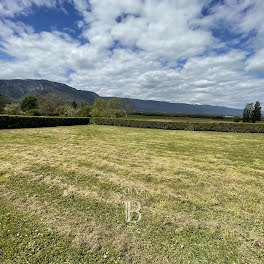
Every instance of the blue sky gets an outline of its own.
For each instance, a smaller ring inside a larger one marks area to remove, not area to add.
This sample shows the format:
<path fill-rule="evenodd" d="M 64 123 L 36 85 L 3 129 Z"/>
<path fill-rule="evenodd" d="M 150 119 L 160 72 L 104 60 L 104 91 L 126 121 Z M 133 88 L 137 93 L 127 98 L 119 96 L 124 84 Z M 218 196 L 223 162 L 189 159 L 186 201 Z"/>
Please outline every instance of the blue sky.
<path fill-rule="evenodd" d="M 264 1 L 260 0 L 118 0 L 23 0 L 0 0 L 0 79 L 25 78 L 46 79 L 66 83 L 78 89 L 89 90 L 105 96 L 128 96 L 136 98 L 177 102 L 220 105 L 239 108 L 250 102 L 258 100 L 264 103 L 263 95 L 264 81 L 264 26 L 262 20 L 264 12 Z"/>
<path fill-rule="evenodd" d="M 12 21 L 16 22 L 20 21 L 27 25 L 33 26 L 35 33 L 39 33 L 43 31 L 47 31 L 49 32 L 57 30 L 58 31 L 69 33 L 73 38 L 78 38 L 82 31 L 78 29 L 77 21 L 81 20 L 82 18 L 72 4 L 66 2 L 63 6 L 63 8 L 54 8 L 40 7 L 33 5 L 28 15 L 19 14 L 11 19 Z"/>

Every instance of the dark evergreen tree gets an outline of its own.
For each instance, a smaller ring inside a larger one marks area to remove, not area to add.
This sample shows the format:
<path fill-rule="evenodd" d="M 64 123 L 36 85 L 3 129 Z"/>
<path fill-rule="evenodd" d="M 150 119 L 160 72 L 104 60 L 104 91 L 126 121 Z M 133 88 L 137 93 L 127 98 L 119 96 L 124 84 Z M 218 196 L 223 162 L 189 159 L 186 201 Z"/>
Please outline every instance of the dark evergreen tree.
<path fill-rule="evenodd" d="M 262 114 L 261 113 L 261 106 L 259 101 L 258 100 L 255 104 L 254 108 L 251 114 L 251 122 L 255 123 L 257 121 L 261 121 Z"/>
<path fill-rule="evenodd" d="M 75 110 L 76 109 L 78 105 L 77 104 L 75 100 L 72 102 L 72 106 Z"/>
<path fill-rule="evenodd" d="M 244 107 L 243 118 L 243 122 L 250 122 L 251 120 L 251 118 L 253 110 L 253 103 L 249 104 L 247 104 L 245 108 Z"/>

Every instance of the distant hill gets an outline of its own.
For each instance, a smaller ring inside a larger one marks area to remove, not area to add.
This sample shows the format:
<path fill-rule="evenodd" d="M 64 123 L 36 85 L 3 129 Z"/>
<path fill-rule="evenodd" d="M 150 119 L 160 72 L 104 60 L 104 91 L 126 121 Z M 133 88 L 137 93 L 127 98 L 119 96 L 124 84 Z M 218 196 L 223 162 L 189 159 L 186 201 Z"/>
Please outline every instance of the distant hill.
<path fill-rule="evenodd" d="M 24 97 L 28 95 L 41 96 L 49 93 L 53 93 L 59 95 L 63 99 L 64 103 L 70 104 L 75 99 L 78 103 L 82 102 L 91 106 L 96 98 L 100 98 L 100 96 L 93 92 L 84 90 L 78 90 L 74 88 L 64 84 L 56 82 L 52 82 L 47 80 L 30 80 L 32 79 L 24 80 L 17 79 L 13 80 L 0 80 L 0 93 L 8 96 L 16 100 L 21 101 Z M 218 106 L 204 105 L 198 105 L 179 103 L 172 103 L 159 101 L 145 100 L 133 99 L 135 103 L 135 111 L 140 112 L 167 113 L 174 113 L 197 114 L 220 115 L 242 115 L 243 110 Z M 101 97 L 106 99 L 110 99 L 112 97 Z"/>
<path fill-rule="evenodd" d="M 243 111 L 244 110 L 224 107 L 220 106 L 202 105 L 198 105 L 179 103 L 171 103 L 159 101 L 143 100 L 136 99 L 134 100 L 135 104 L 136 111 L 141 112 L 152 112 L 169 113 L 173 114 L 173 113 L 196 114 L 220 115 L 228 116 L 235 115 L 242 115 Z"/>
<path fill-rule="evenodd" d="M 53 82 L 46 80 L 22 80 L 16 79 L 14 80 L 0 80 L 0 94 L 4 94 L 9 96 L 16 100 L 21 100 L 28 95 L 41 96 L 49 93 L 53 93 L 59 95 L 65 103 L 71 103 L 74 99 L 78 102 L 82 102 L 86 104 L 93 104 L 94 100 L 100 97 L 95 92 L 86 91 L 78 90 L 67 85 L 61 83 Z"/>
<path fill-rule="evenodd" d="M 215 115 L 232 116 L 236 115 L 240 116 L 244 113 L 242 109 L 227 108 L 227 107 L 207 105 L 188 104 L 182 103 L 172 103 L 161 101 L 145 100 L 137 99 L 133 99 L 133 100 L 135 104 L 135 112 L 157 113 L 180 114 L 200 114 Z M 103 98 L 108 100 L 109 99 L 114 98 L 112 97 L 103 97 Z"/>

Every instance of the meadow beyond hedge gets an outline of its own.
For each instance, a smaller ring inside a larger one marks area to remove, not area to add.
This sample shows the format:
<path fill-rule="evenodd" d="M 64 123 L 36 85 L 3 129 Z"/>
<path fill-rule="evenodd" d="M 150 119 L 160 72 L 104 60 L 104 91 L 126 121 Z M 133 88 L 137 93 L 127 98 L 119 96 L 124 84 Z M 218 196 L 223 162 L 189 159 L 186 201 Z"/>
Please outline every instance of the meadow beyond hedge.
<path fill-rule="evenodd" d="M 16 116 L 12 116 L 2 115 L 4 116 L 0 116 L 0 129 L 24 128 L 48 127 L 64 126 L 81 125 L 86 125 L 90 123 L 90 118 L 74 117 L 42 117 Z"/>
<path fill-rule="evenodd" d="M 125 127 L 148 128 L 158 129 L 175 130 L 201 131 L 229 132 L 248 133 L 264 133 L 264 124 L 243 123 L 223 122 L 198 122 L 176 121 L 172 122 L 152 121 L 136 120 L 120 119 L 98 118 L 94 118 L 93 123 L 100 125 L 122 126 Z"/>

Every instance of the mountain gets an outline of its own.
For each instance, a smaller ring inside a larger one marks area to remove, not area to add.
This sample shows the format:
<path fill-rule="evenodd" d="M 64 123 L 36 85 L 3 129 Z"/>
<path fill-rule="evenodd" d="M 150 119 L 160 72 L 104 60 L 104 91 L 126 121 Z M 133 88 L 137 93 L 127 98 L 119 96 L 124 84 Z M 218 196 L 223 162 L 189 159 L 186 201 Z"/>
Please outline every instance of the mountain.
<path fill-rule="evenodd" d="M 153 113 L 151 112 L 169 113 L 173 114 L 173 113 L 196 114 L 220 115 L 226 116 L 239 115 L 239 116 L 243 114 L 243 110 L 239 109 L 229 108 L 220 106 L 202 105 L 198 105 L 179 103 L 173 103 L 158 101 L 146 100 L 142 100 L 136 99 L 134 100 L 135 104 L 136 111 L 141 112 L 148 112 Z"/>
<path fill-rule="evenodd" d="M 178 103 L 172 103 L 161 101 L 145 100 L 137 99 L 133 99 L 135 107 L 135 112 L 156 113 L 180 114 L 199 114 L 214 115 L 233 116 L 237 115 L 240 116 L 243 114 L 243 110 L 241 109 L 230 108 L 221 106 L 203 105 L 192 104 Z M 112 98 L 114 97 L 102 97 L 107 100 Z"/>
<path fill-rule="evenodd" d="M 15 99 L 21 101 L 26 95 L 41 96 L 49 93 L 53 93 L 59 95 L 65 103 L 70 103 L 74 100 L 80 103 L 81 102 L 88 104 L 93 104 L 94 100 L 100 97 L 95 92 L 86 91 L 78 90 L 67 85 L 61 83 L 53 82 L 46 80 L 24 80 L 17 79 L 13 80 L 0 80 L 0 94 L 4 94 Z"/>
<path fill-rule="evenodd" d="M 0 80 L 0 93 L 8 96 L 20 102 L 24 97 L 28 95 L 41 96 L 49 93 L 53 93 L 59 95 L 63 99 L 64 103 L 69 104 L 74 100 L 78 102 L 91 105 L 96 98 L 100 98 L 100 96 L 93 92 L 89 91 L 82 90 L 78 90 L 74 88 L 64 84 L 56 82 L 52 82 L 47 80 L 30 80 L 32 79 L 24 80 L 17 79 L 13 80 Z M 176 113 L 197 114 L 220 115 L 242 115 L 243 110 L 218 106 L 204 105 L 198 105 L 179 103 L 173 103 L 158 101 L 147 100 L 133 99 L 135 104 L 135 111 L 140 112 L 167 113 Z M 112 97 L 101 97 L 106 99 L 110 99 Z"/>

